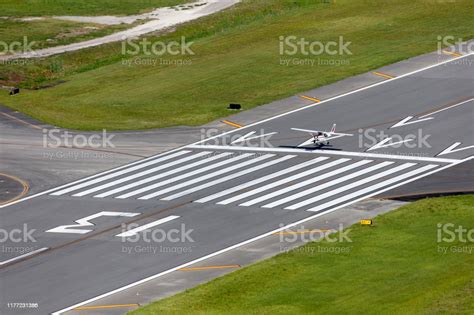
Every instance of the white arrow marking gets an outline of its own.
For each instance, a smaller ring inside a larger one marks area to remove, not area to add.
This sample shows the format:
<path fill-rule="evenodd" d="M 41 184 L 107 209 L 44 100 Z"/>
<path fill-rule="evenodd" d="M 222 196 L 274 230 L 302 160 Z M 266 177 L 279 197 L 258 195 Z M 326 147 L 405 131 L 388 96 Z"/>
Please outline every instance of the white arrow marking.
<path fill-rule="evenodd" d="M 416 123 L 433 119 L 433 117 L 429 117 L 421 119 L 411 121 L 409 121 L 415 117 L 411 116 L 408 116 L 397 123 L 390 127 L 390 129 L 407 125 Z"/>
<path fill-rule="evenodd" d="M 474 148 L 474 145 L 468 146 L 463 148 L 455 149 L 457 147 L 462 144 L 460 143 L 462 142 L 455 142 L 455 143 L 447 148 L 437 155 L 437 156 L 444 155 L 451 153 L 457 152 L 469 149 Z"/>
<path fill-rule="evenodd" d="M 392 146 L 410 141 L 414 140 L 412 138 L 396 142 L 392 142 L 388 143 L 387 142 L 391 141 L 392 138 L 390 137 L 385 139 L 368 149 L 365 151 L 371 151 L 373 150 L 382 148 Z"/>
<path fill-rule="evenodd" d="M 276 132 L 274 132 L 261 135 L 252 137 L 249 137 L 256 133 L 257 132 L 253 131 L 241 137 L 234 141 L 230 143 L 233 144 L 246 141 L 255 139 L 270 136 L 278 133 Z"/>

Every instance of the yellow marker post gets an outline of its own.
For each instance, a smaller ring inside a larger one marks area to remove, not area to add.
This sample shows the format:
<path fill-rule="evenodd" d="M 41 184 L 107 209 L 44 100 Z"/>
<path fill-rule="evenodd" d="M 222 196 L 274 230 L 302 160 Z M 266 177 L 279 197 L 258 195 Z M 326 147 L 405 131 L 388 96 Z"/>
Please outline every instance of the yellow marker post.
<path fill-rule="evenodd" d="M 373 225 L 373 220 L 367 219 L 363 219 L 365 220 L 360 220 L 360 224 L 362 225 L 371 226 Z"/>

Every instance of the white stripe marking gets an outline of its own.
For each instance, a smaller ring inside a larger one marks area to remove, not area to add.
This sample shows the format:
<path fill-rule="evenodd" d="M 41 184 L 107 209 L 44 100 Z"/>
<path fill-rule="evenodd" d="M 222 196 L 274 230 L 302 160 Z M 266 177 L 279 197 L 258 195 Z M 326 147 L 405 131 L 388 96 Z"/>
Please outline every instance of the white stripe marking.
<path fill-rule="evenodd" d="M 474 98 L 455 104 L 450 106 L 436 111 L 430 113 L 419 117 L 420 118 L 424 118 L 438 113 L 455 107 L 459 106 L 472 101 L 474 100 Z"/>
<path fill-rule="evenodd" d="M 0 266 L 11 263 L 11 262 L 22 259 L 29 256 L 33 255 L 46 250 L 48 249 L 48 247 L 44 247 L 24 254 L 7 260 L 0 262 Z"/>
<path fill-rule="evenodd" d="M 248 157 L 253 155 L 251 154 L 244 154 L 237 156 L 217 163 L 195 170 L 191 172 L 174 177 L 154 184 L 138 189 L 122 195 L 115 197 L 118 199 L 125 199 L 159 187 L 164 186 L 195 175 L 206 172 L 219 167 L 229 164 Z"/>
<path fill-rule="evenodd" d="M 374 175 L 367 177 L 363 179 L 338 188 L 334 189 L 322 194 L 318 195 L 317 196 L 303 201 L 284 208 L 290 210 L 294 210 L 300 208 L 304 206 L 324 199 L 333 196 L 337 194 L 357 187 L 373 181 L 389 175 L 403 170 L 416 165 L 416 163 L 406 163 Z"/>
<path fill-rule="evenodd" d="M 200 199 L 193 202 L 204 203 L 224 196 L 238 191 L 272 179 L 298 170 L 305 167 L 312 165 L 319 162 L 325 158 L 319 158 L 313 159 L 277 172 L 251 181 L 231 188 Z"/>
<path fill-rule="evenodd" d="M 357 197 L 378 189 L 417 174 L 422 173 L 433 168 L 439 166 L 431 164 L 420 168 L 401 175 L 387 180 L 374 185 L 344 196 L 340 198 L 332 200 L 328 202 L 310 209 L 306 211 L 316 212 L 331 206 Z"/>
<path fill-rule="evenodd" d="M 291 176 L 263 186 L 227 199 L 217 203 L 218 204 L 225 205 L 259 193 L 279 186 L 306 176 L 308 176 L 317 172 L 337 165 L 346 162 L 351 159 L 339 159 L 329 163 L 319 166 Z"/>
<path fill-rule="evenodd" d="M 233 146 L 221 145 L 189 145 L 188 148 L 201 149 L 223 150 L 246 151 L 260 152 L 281 153 L 288 153 L 311 154 L 318 154 L 342 156 L 372 158 L 390 159 L 403 160 L 418 161 L 442 163 L 456 163 L 462 160 L 452 159 L 428 157 L 383 154 L 360 152 L 337 151 L 333 150 L 326 150 L 322 149 L 312 150 L 288 148 L 276 148 L 254 147 Z"/>
<path fill-rule="evenodd" d="M 182 150 L 169 155 L 164 156 L 160 158 L 132 167 L 116 172 L 88 181 L 82 183 L 68 188 L 51 193 L 51 195 L 57 196 L 65 194 L 75 190 L 101 182 L 133 171 L 161 162 L 168 160 L 187 153 L 192 151 Z"/>
<path fill-rule="evenodd" d="M 152 222 L 138 227 L 127 231 L 116 235 L 118 237 L 128 237 L 136 235 L 137 233 L 151 228 L 156 226 L 176 219 L 180 217 L 181 216 L 178 216 L 172 215 Z"/>
<path fill-rule="evenodd" d="M 159 171 L 164 169 L 196 159 L 206 155 L 208 155 L 212 152 L 204 151 L 193 155 L 184 157 L 184 158 L 173 161 L 141 172 L 106 183 L 75 194 L 72 196 L 78 197 L 87 195 L 122 183 Z"/>
<path fill-rule="evenodd" d="M 251 173 L 270 166 L 287 160 L 296 157 L 293 155 L 288 155 L 278 159 L 261 164 L 253 167 L 249 169 L 238 172 L 210 182 L 192 188 L 167 197 L 160 199 L 163 200 L 171 200 L 187 195 L 206 188 L 216 185 L 220 183 L 226 182 L 235 178 Z"/>
<path fill-rule="evenodd" d="M 209 158 L 192 163 L 163 173 L 153 176 L 144 179 L 124 186 L 118 187 L 118 188 L 93 196 L 97 198 L 101 198 L 109 196 L 132 188 L 138 186 L 142 185 L 146 183 L 151 182 L 164 177 L 181 172 L 185 170 L 190 169 L 203 164 L 212 162 L 213 161 L 230 155 L 231 153 L 228 152 L 217 155 L 215 155 Z"/>
<path fill-rule="evenodd" d="M 233 166 L 225 168 L 220 170 L 188 181 L 183 183 L 178 184 L 150 194 L 144 196 L 137 199 L 143 200 L 147 200 L 166 193 L 185 187 L 192 185 L 199 182 L 204 181 L 217 176 L 224 174 L 243 167 L 256 163 L 274 156 L 273 154 L 268 154 L 255 158 L 249 160 Z"/>
<path fill-rule="evenodd" d="M 298 193 L 265 205 L 262 207 L 267 208 L 272 208 L 281 204 L 283 204 L 319 190 L 326 188 L 353 178 L 370 172 L 388 165 L 393 164 L 393 162 L 383 162 L 361 170 L 336 179 L 316 186 Z M 322 175 L 280 190 L 265 196 L 259 198 L 258 202 L 260 202 L 289 192 L 325 179 L 372 162 L 371 160 L 363 160 L 345 167 Z"/>

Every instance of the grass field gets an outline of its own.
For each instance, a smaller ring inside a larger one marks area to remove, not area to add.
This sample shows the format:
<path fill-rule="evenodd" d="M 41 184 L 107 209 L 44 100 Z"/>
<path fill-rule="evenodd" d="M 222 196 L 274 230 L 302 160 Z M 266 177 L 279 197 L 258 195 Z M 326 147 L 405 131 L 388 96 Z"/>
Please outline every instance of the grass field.
<path fill-rule="evenodd" d="M 457 241 L 450 243 L 437 243 L 438 224 L 453 223 L 456 228 L 460 225 L 468 229 L 474 229 L 474 195 L 427 199 L 402 207 L 395 211 L 375 218 L 375 227 L 352 226 L 348 235 L 352 242 L 338 243 L 321 242 L 308 244 L 303 247 L 247 267 L 197 287 L 129 313 L 131 315 L 174 314 L 376 314 L 472 314 L 474 307 L 474 243 L 464 243 Z M 473 253 L 456 253 L 449 250 L 444 254 L 438 251 L 438 245 L 453 248 L 468 246 Z M 349 253 L 321 253 L 321 248 L 349 246 Z"/>
<path fill-rule="evenodd" d="M 25 0 L 0 0 L 1 11 L 0 16 L 41 16 L 64 15 L 84 15 L 88 16 L 101 15 L 128 15 L 146 12 L 159 7 L 172 6 L 184 3 L 193 2 L 193 0 L 92 0 Z"/>
<path fill-rule="evenodd" d="M 150 41 L 173 41 L 185 36 L 186 40 L 194 42 L 192 48 L 194 55 L 174 56 L 166 55 L 161 58 L 172 65 L 127 65 L 122 62 L 133 60 L 131 55 L 122 55 L 120 43 L 113 44 L 49 58 L 24 67 L 12 66 L 0 67 L 0 84 L 30 87 L 59 79 L 68 81 L 53 88 L 36 91 L 25 91 L 14 97 L 0 92 L 0 103 L 54 125 L 75 129 L 90 130 L 106 128 L 119 130 L 164 127 L 180 125 L 200 125 L 230 114 L 225 108 L 229 102 L 239 102 L 247 109 L 324 85 L 388 64 L 437 49 L 438 37 L 452 35 L 466 40 L 474 37 L 473 2 L 469 0 L 459 0 L 455 2 L 443 2 L 431 0 L 359 0 L 339 0 L 333 3 L 304 0 L 248 0 L 224 12 L 181 26 L 174 33 L 148 37 Z M 300 53 L 293 56 L 281 56 L 279 50 L 280 36 L 294 36 L 311 41 L 338 41 L 340 36 L 350 43 L 351 54 L 307 56 Z M 334 62 L 337 65 L 280 65 L 281 59 L 294 58 Z M 141 56 L 144 61 L 159 61 L 160 57 Z"/>

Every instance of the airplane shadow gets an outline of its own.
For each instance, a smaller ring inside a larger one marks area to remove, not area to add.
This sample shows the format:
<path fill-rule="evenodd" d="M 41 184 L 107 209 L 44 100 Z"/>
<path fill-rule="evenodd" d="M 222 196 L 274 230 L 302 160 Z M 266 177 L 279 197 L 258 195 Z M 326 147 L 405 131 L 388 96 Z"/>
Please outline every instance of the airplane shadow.
<path fill-rule="evenodd" d="M 278 146 L 281 148 L 301 149 L 303 150 L 310 151 L 323 150 L 342 151 L 342 149 L 335 148 L 330 145 L 324 145 L 319 147 L 311 146 L 299 146 L 301 147 L 295 146 L 288 146 L 284 145 L 286 146 Z"/>

